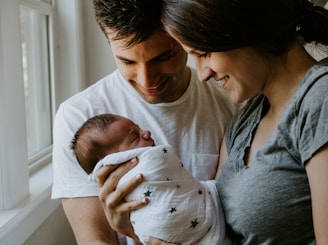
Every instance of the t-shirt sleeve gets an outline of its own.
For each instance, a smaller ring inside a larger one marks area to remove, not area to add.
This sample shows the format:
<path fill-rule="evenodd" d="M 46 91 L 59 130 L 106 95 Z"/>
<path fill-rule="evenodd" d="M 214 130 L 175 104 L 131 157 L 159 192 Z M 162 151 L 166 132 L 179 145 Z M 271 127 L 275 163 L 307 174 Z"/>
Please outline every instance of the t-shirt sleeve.
<path fill-rule="evenodd" d="M 92 196 L 98 196 L 98 191 L 96 183 L 89 181 L 87 173 L 81 168 L 70 148 L 72 138 L 77 129 L 79 128 L 86 119 L 78 110 L 74 110 L 74 108 L 66 105 L 61 105 L 58 110 L 55 117 L 53 129 L 53 178 L 52 197 L 53 199 L 60 198 L 68 198 Z"/>
<path fill-rule="evenodd" d="M 299 142 L 298 146 L 302 162 L 304 164 L 322 147 L 327 143 L 328 139 L 328 98 L 327 94 L 328 88 L 328 75 L 325 75 L 315 82 L 306 94 L 304 98 L 301 100 L 299 113 L 298 117 L 297 117 L 299 121 L 298 126 L 298 132 Z"/>
<path fill-rule="evenodd" d="M 247 140 L 250 128 L 250 125 L 258 123 L 254 121 L 256 121 L 257 115 L 260 111 L 264 102 L 265 98 L 261 93 L 245 102 L 244 103 L 240 111 L 233 116 L 228 125 L 226 131 L 226 144 L 228 155 L 232 148 L 241 140 Z"/>

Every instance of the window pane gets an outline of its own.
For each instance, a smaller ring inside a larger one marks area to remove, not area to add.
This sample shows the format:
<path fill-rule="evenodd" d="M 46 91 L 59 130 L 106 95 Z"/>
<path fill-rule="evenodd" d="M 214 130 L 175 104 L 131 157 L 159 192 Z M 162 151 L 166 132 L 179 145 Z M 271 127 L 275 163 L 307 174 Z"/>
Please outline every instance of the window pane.
<path fill-rule="evenodd" d="M 50 0 L 33 0 L 36 2 L 41 2 L 50 4 L 53 2 Z"/>
<path fill-rule="evenodd" d="M 25 95 L 26 113 L 27 136 L 28 150 L 28 155 L 30 159 L 52 144 L 52 137 L 51 130 L 52 126 L 51 109 L 51 101 L 49 59 L 48 24 L 48 18 L 47 16 L 29 8 L 21 7 L 20 11 L 21 21 L 22 50 L 23 56 L 23 71 Z"/>

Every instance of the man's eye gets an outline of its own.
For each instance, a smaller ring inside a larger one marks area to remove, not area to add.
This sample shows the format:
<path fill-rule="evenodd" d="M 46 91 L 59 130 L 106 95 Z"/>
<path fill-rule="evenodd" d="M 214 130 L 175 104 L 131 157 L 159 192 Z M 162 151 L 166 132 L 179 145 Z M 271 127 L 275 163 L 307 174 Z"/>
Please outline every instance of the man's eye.
<path fill-rule="evenodd" d="M 133 62 L 129 61 L 123 61 L 124 66 L 125 65 L 129 65 L 133 64 Z"/>
<path fill-rule="evenodd" d="M 172 56 L 172 54 L 168 54 L 170 55 L 166 55 L 161 57 L 160 56 L 158 60 L 163 61 L 170 59 Z"/>

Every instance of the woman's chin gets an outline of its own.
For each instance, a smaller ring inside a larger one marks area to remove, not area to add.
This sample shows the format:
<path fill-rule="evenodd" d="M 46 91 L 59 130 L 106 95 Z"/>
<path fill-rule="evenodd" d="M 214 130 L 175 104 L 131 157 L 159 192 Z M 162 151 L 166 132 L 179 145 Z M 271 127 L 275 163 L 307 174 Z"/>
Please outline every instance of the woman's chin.
<path fill-rule="evenodd" d="M 248 98 L 246 98 L 237 94 L 233 93 L 230 93 L 230 97 L 231 101 L 235 104 L 242 104 L 248 100 Z"/>

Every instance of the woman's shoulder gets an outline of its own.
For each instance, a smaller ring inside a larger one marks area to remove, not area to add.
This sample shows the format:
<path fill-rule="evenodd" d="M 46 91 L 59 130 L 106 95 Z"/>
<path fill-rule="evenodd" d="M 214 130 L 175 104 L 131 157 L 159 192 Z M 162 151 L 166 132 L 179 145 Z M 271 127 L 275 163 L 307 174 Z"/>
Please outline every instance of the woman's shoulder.
<path fill-rule="evenodd" d="M 318 103 L 318 104 L 322 104 L 323 100 L 327 100 L 328 86 L 328 57 L 327 59 L 322 60 L 309 69 L 305 75 L 296 93 L 295 98 L 296 104 L 303 107 L 311 107 Z"/>
<path fill-rule="evenodd" d="M 301 84 L 310 84 L 317 82 L 317 80 L 328 80 L 328 57 L 319 61 L 310 68 L 305 75 Z"/>

